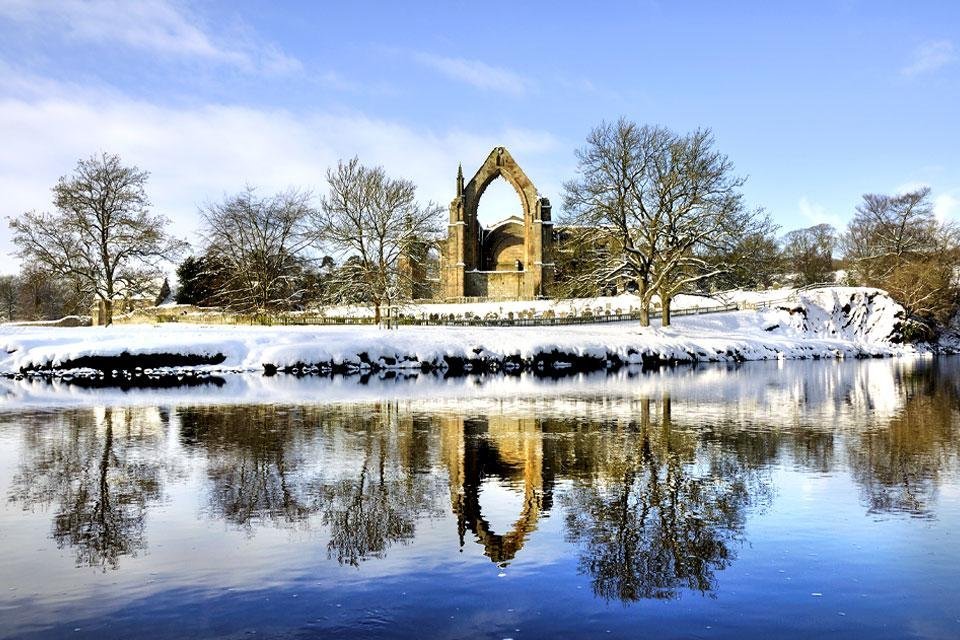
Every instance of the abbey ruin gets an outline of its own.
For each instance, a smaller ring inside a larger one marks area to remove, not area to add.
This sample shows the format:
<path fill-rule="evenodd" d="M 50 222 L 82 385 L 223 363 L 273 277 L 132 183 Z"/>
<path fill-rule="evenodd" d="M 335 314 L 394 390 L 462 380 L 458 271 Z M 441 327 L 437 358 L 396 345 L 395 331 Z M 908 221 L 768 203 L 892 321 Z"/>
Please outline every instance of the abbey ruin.
<path fill-rule="evenodd" d="M 457 193 L 450 205 L 447 237 L 441 249 L 439 297 L 447 301 L 475 298 L 498 299 L 533 299 L 549 296 L 554 276 L 553 249 L 553 233 L 550 201 L 539 194 L 535 186 L 503 146 L 493 149 L 474 176 L 465 184 L 461 165 L 457 177 Z M 485 229 L 479 222 L 477 216 L 479 201 L 489 184 L 500 176 L 516 190 L 521 203 L 522 217 L 513 215 Z"/>

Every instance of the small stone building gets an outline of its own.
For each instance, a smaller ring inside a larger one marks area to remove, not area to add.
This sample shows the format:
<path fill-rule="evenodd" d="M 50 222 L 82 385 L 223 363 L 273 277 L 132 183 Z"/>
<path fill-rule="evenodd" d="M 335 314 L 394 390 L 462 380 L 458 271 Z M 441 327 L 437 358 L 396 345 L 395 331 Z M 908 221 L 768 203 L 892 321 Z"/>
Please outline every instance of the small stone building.
<path fill-rule="evenodd" d="M 465 184 L 461 166 L 457 178 L 457 194 L 450 205 L 447 239 L 442 248 L 440 275 L 440 298 L 449 301 L 474 298 L 501 300 L 534 299 L 549 296 L 554 274 L 553 253 L 553 235 L 550 201 L 539 194 L 534 185 L 504 147 L 495 147 L 473 177 Z M 485 190 L 496 177 L 501 177 L 516 190 L 521 203 L 522 217 L 512 216 L 485 229 L 478 221 L 477 214 L 479 201 Z"/>
<path fill-rule="evenodd" d="M 156 296 L 135 296 L 133 297 L 119 298 L 114 301 L 113 313 L 114 319 L 121 315 L 154 307 L 157 303 Z M 93 304 L 90 310 L 91 322 L 92 326 L 100 326 L 106 324 L 106 312 L 105 303 L 101 300 Z"/>

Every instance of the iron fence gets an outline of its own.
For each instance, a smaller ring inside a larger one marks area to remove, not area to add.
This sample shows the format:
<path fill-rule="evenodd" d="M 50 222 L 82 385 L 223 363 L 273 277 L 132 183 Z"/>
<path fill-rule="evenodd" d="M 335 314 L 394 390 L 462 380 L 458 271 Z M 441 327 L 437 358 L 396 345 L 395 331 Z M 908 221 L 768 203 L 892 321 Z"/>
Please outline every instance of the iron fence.
<path fill-rule="evenodd" d="M 399 326 L 451 326 L 474 327 L 543 327 L 641 321 L 641 310 L 628 312 L 588 313 L 564 316 L 510 317 L 452 317 L 440 315 L 426 315 L 390 314 L 383 317 L 381 324 L 388 327 Z M 373 317 L 335 317 L 305 313 L 277 314 L 219 314 L 197 314 L 171 315 L 139 319 L 126 317 L 127 322 L 145 322 L 237 325 L 292 326 L 316 325 L 320 326 L 341 325 L 371 326 L 377 324 Z M 677 317 L 735 311 L 753 307 L 736 303 L 727 303 L 719 305 L 685 307 L 672 310 L 671 317 Z M 650 309 L 648 318 L 655 319 L 662 317 L 662 308 Z"/>

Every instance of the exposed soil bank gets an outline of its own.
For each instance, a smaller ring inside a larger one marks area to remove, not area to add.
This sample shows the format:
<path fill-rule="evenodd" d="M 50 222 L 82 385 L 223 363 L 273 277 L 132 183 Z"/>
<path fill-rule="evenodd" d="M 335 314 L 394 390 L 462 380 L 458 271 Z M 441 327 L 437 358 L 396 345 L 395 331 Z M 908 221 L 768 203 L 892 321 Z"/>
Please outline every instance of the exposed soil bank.
<path fill-rule="evenodd" d="M 169 368 L 194 367 L 209 365 L 220 365 L 227 359 L 224 354 L 205 355 L 195 354 L 161 353 L 138 354 L 125 351 L 115 355 L 89 355 L 58 362 L 55 366 L 51 360 L 39 366 L 20 367 L 20 373 L 87 369 L 106 372 L 115 371 L 128 371 Z"/>
<path fill-rule="evenodd" d="M 560 353 L 555 359 L 545 358 L 532 361 L 511 359 L 504 363 L 484 360 L 456 361 L 447 366 L 432 366 L 428 363 L 418 368 L 391 368 L 378 365 L 357 367 L 348 365 L 329 366 L 325 363 L 278 368 L 273 365 L 265 365 L 259 374 L 269 377 L 280 375 L 323 378 L 356 378 L 361 384 L 371 379 L 415 378 L 421 375 L 449 378 L 459 378 L 478 375 L 517 376 L 526 373 L 538 378 L 557 379 L 583 374 L 600 372 L 615 373 L 625 368 L 641 372 L 648 372 L 682 366 L 695 367 L 706 362 L 694 360 L 681 361 L 649 359 L 643 364 L 630 363 L 617 359 L 587 359 L 572 363 L 566 361 Z M 78 387 L 128 390 L 188 387 L 213 385 L 222 387 L 228 374 L 249 375 L 250 371 L 211 371 L 187 368 L 162 369 L 120 369 L 114 367 L 106 369 L 35 369 L 14 374 L 6 373 L 1 376 L 12 379 L 27 379 L 58 380 Z M 723 362 L 741 364 L 744 360 L 728 361 Z M 877 355 L 864 357 L 881 358 Z"/>

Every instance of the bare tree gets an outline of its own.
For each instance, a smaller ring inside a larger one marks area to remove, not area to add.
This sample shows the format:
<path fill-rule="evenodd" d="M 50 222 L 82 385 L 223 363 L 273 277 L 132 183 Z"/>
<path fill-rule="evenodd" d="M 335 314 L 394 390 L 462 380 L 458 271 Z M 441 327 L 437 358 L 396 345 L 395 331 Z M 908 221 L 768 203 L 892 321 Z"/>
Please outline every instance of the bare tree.
<path fill-rule="evenodd" d="M 733 175 L 733 166 L 727 157 L 714 149 L 714 141 L 708 129 L 681 136 L 663 127 L 639 126 L 623 117 L 614 124 L 603 123 L 589 134 L 586 146 L 577 151 L 579 179 L 564 184 L 566 225 L 578 228 L 578 242 L 598 248 L 582 264 L 594 289 L 604 290 L 611 281 L 635 285 L 643 307 L 642 324 L 649 324 L 649 307 L 652 295 L 660 295 L 663 307 L 663 324 L 670 324 L 670 302 L 678 292 L 696 289 L 699 284 L 733 270 L 730 260 L 746 255 L 735 250 L 745 235 L 762 233 L 772 225 L 760 212 L 745 209 L 739 189 L 746 179 Z"/>
<path fill-rule="evenodd" d="M 175 257 L 186 244 L 166 234 L 167 217 L 150 213 L 150 203 L 145 190 L 148 174 L 133 166 L 124 166 L 119 156 L 105 153 L 78 162 L 73 175 L 61 177 L 53 190 L 55 211 L 51 213 L 31 211 L 9 222 L 20 258 L 29 266 L 40 266 L 56 277 L 73 282 L 103 303 L 106 325 L 112 322 L 114 299 L 139 294 L 155 286 L 156 279 L 162 275 L 160 264 Z"/>
<path fill-rule="evenodd" d="M 68 307 L 64 287 L 46 271 L 35 266 L 22 269 L 18 277 L 17 316 L 22 319 L 33 320 L 49 320 L 58 318 L 63 316 Z"/>
<path fill-rule="evenodd" d="M 734 175 L 732 161 L 714 148 L 714 140 L 709 130 L 698 130 L 685 136 L 673 135 L 669 145 L 652 155 L 648 163 L 649 207 L 657 207 L 661 231 L 653 253 L 654 273 L 650 288 L 659 295 L 662 307 L 661 324 L 670 325 L 672 300 L 677 294 L 694 289 L 699 283 L 733 270 L 737 261 L 748 257 L 734 250 L 743 237 L 766 231 L 772 224 L 761 210 L 751 210 L 744 206 L 740 189 L 746 178 Z"/>
<path fill-rule="evenodd" d="M 310 193 L 293 189 L 269 197 L 259 198 L 252 187 L 247 187 L 243 192 L 226 198 L 222 202 L 207 205 L 200 213 L 205 225 L 206 261 L 217 266 L 217 281 L 221 287 L 215 296 L 217 301 L 232 309 L 244 311 L 288 309 L 298 301 L 305 250 L 312 240 L 305 223 L 312 214 Z"/>
<path fill-rule="evenodd" d="M 911 257 L 928 253 L 937 234 L 939 225 L 933 213 L 929 186 L 914 191 L 894 196 L 878 194 L 865 194 L 842 239 L 842 245 L 846 257 L 851 263 L 857 277 L 865 281 L 881 280 Z"/>
<path fill-rule="evenodd" d="M 337 283 L 347 293 L 346 297 L 359 298 L 373 305 L 377 323 L 381 318 L 381 307 L 406 298 L 410 289 L 409 274 L 403 267 L 401 258 L 434 237 L 439 231 L 441 208 L 433 203 L 422 204 L 417 202 L 415 185 L 409 180 L 389 178 L 381 167 L 368 168 L 354 158 L 327 170 L 328 192 L 322 199 L 320 208 L 313 221 L 316 236 L 322 239 L 326 247 L 343 259 Z"/>
<path fill-rule="evenodd" d="M 564 184 L 564 207 L 567 213 L 561 222 L 570 229 L 571 248 L 578 258 L 576 277 L 567 279 L 567 293 L 575 295 L 607 290 L 611 285 L 635 286 L 643 302 L 642 324 L 649 325 L 649 300 L 653 293 L 650 286 L 653 275 L 655 249 L 661 234 L 661 211 L 653 199 L 650 167 L 651 157 L 667 149 L 674 135 L 662 127 L 639 126 L 623 117 L 613 123 L 602 123 L 590 132 L 584 147 L 576 151 L 579 177 Z"/>
<path fill-rule="evenodd" d="M 799 275 L 797 284 L 802 286 L 832 280 L 833 264 L 833 252 L 836 241 L 836 231 L 830 224 L 819 224 L 814 226 L 789 232 L 783 238 L 782 258 L 784 262 L 784 268 Z"/>
<path fill-rule="evenodd" d="M 7 322 L 14 320 L 18 311 L 18 302 L 20 286 L 20 282 L 18 276 L 14 275 L 4 275 L 0 277 L 0 319 Z"/>
<path fill-rule="evenodd" d="M 0 276 L 0 320 L 6 321 L 23 320 L 46 320 L 60 318 L 69 313 L 75 313 L 89 303 L 89 299 L 82 296 L 78 298 L 68 282 L 53 277 L 47 272 L 35 267 L 23 269 L 19 274 Z"/>
<path fill-rule="evenodd" d="M 778 227 L 767 220 L 758 229 L 748 232 L 739 239 L 712 256 L 705 254 L 714 263 L 727 266 L 714 277 L 702 279 L 697 285 L 702 292 L 708 292 L 732 288 L 766 288 L 773 285 L 780 271 L 780 250 L 776 235 Z"/>
<path fill-rule="evenodd" d="M 850 263 L 851 276 L 860 284 L 885 289 L 913 316 L 944 323 L 950 319 L 958 308 L 958 289 L 957 274 L 960 269 L 960 234 L 954 224 L 938 221 L 934 214 L 929 188 L 925 187 L 908 193 L 892 196 L 873 194 L 865 194 L 841 240 L 845 255 Z"/>
<path fill-rule="evenodd" d="M 611 253 L 619 253 L 619 244 L 611 231 L 587 227 L 571 226 L 555 226 L 553 261 L 554 261 L 554 283 L 551 288 L 552 295 L 559 300 L 574 298 L 592 298 L 604 295 L 616 295 L 618 287 L 621 283 L 614 279 L 605 277 L 611 261 Z"/>

